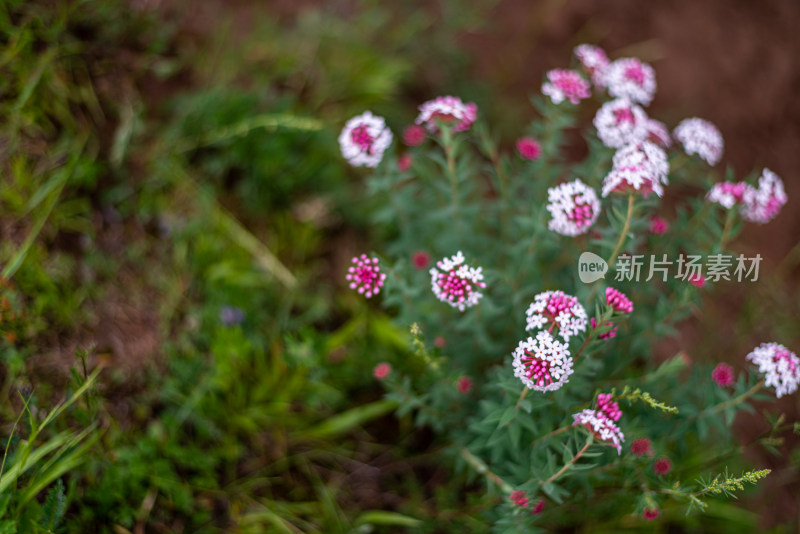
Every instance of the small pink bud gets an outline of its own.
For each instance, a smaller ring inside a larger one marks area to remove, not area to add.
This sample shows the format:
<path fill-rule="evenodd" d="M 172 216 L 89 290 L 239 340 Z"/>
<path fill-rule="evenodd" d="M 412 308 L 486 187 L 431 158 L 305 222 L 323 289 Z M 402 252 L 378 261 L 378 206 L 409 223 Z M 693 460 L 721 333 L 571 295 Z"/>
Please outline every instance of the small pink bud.
<path fill-rule="evenodd" d="M 655 461 L 653 466 L 654 472 L 658 475 L 662 476 L 668 474 L 672 467 L 671 461 L 666 457 L 661 457 Z"/>
<path fill-rule="evenodd" d="M 403 130 L 402 138 L 405 145 L 415 147 L 421 145 L 425 140 L 427 135 L 425 129 L 419 125 L 410 125 Z"/>
<path fill-rule="evenodd" d="M 373 376 L 378 380 L 383 380 L 387 378 L 391 372 L 392 369 L 389 363 L 382 362 L 375 367 L 373 371 Z"/>
<path fill-rule="evenodd" d="M 466 394 L 470 392 L 472 388 L 472 381 L 470 377 L 463 376 L 458 379 L 457 384 L 457 388 L 458 392 L 462 394 Z"/>
<path fill-rule="evenodd" d="M 398 170 L 401 172 L 405 172 L 409 170 L 411 166 L 413 159 L 412 155 L 407 152 L 401 155 L 398 160 L 397 163 Z"/>
<path fill-rule="evenodd" d="M 532 161 L 537 160 L 541 154 L 541 146 L 537 141 L 529 137 L 524 137 L 517 140 L 516 145 L 517 150 L 521 158 L 525 160 Z"/>
<path fill-rule="evenodd" d="M 732 367 L 724 363 L 719 363 L 712 372 L 711 376 L 713 381 L 720 387 L 727 387 L 734 383 L 734 373 Z"/>
<path fill-rule="evenodd" d="M 412 263 L 415 268 L 419 270 L 425 269 L 429 264 L 431 259 L 429 254 L 422 250 L 420 250 L 413 253 L 412 258 Z"/>

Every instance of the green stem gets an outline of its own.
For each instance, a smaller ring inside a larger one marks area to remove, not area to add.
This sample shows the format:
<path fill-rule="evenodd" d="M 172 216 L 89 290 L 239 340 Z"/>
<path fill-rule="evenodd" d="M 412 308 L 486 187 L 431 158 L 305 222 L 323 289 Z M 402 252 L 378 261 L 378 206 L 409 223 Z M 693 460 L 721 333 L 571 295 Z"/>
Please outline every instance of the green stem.
<path fill-rule="evenodd" d="M 483 461 L 475 456 L 466 448 L 462 448 L 460 452 L 461 455 L 475 470 L 493 483 L 505 493 L 509 494 L 513 491 L 513 487 L 496 474 L 491 471 Z"/>
<path fill-rule="evenodd" d="M 633 193 L 629 193 L 626 219 L 615 248 L 607 262 L 610 266 L 614 260 L 622 249 L 626 236 L 629 230 L 633 213 L 634 201 L 634 197 Z"/>
<path fill-rule="evenodd" d="M 592 443 L 592 440 L 589 440 L 577 454 L 558 471 L 544 482 L 540 482 L 540 485 L 548 484 L 554 481 L 560 477 L 564 473 L 583 455 Z"/>
<path fill-rule="evenodd" d="M 764 380 L 761 380 L 747 391 L 744 393 L 730 400 L 715 406 L 711 409 L 702 411 L 698 416 L 705 415 L 712 415 L 723 411 L 729 408 L 740 404 L 759 391 L 764 385 Z"/>

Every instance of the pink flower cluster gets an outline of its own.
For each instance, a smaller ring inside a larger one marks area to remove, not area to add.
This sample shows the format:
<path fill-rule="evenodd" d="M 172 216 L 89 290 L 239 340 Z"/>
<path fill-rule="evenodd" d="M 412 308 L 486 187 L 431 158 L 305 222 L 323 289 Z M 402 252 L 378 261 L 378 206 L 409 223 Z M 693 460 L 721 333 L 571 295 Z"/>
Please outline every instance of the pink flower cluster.
<path fill-rule="evenodd" d="M 601 89 L 606 88 L 605 77 L 605 72 L 610 63 L 605 51 L 596 46 L 583 44 L 576 47 L 574 50 L 575 55 L 591 78 L 595 86 Z"/>
<path fill-rule="evenodd" d="M 562 184 L 552 188 L 548 189 L 548 202 L 547 209 L 551 215 L 551 219 L 548 224 L 549 229 L 566 236 L 575 236 L 586 233 L 596 220 L 600 212 L 600 202 L 594 190 L 579 179 L 575 179 L 574 181 Z"/>
<path fill-rule="evenodd" d="M 566 99 L 573 104 L 578 104 L 582 99 L 589 98 L 591 95 L 589 82 L 582 78 L 578 72 L 572 70 L 558 69 L 547 72 L 547 80 L 542 87 L 542 93 L 550 97 L 551 101 L 558 105 Z"/>
<path fill-rule="evenodd" d="M 606 301 L 607 305 L 615 310 L 615 312 L 622 313 L 633 313 L 633 303 L 626 295 L 614 288 L 608 287 L 606 290 Z"/>
<path fill-rule="evenodd" d="M 647 438 L 637 438 L 633 443 L 631 447 L 631 451 L 634 455 L 639 456 L 646 454 L 651 453 L 651 441 Z"/>
<path fill-rule="evenodd" d="M 747 221 L 763 224 L 768 222 L 775 218 L 783 206 L 787 203 L 788 198 L 785 192 L 782 180 L 773 172 L 764 168 L 758 182 L 758 188 L 750 188 L 746 191 L 741 213 L 743 218 Z"/>
<path fill-rule="evenodd" d="M 711 122 L 698 118 L 690 118 L 684 120 L 678 124 L 673 133 L 675 138 L 682 143 L 684 150 L 687 154 L 695 154 L 702 158 L 710 165 L 716 165 L 722 157 L 724 146 L 723 138 L 719 131 Z"/>
<path fill-rule="evenodd" d="M 617 332 L 618 328 L 613 322 L 609 321 L 608 326 L 614 327 L 608 331 L 599 335 L 599 339 L 610 339 L 616 337 Z M 597 322 L 593 316 L 590 320 L 591 328 L 596 329 Z"/>
<path fill-rule="evenodd" d="M 458 132 L 468 130 L 477 117 L 477 106 L 473 103 L 464 103 L 460 98 L 452 96 L 441 96 L 422 104 L 419 108 L 420 113 L 415 121 L 416 124 L 423 125 L 431 132 L 436 132 L 438 128 L 437 122 L 453 126 L 451 131 Z"/>
<path fill-rule="evenodd" d="M 368 298 L 379 293 L 381 288 L 384 284 L 386 278 L 386 274 L 382 273 L 378 264 L 378 258 L 369 258 L 365 253 L 358 257 L 353 257 L 351 262 L 355 265 L 349 267 L 346 279 L 350 282 L 349 287 Z"/>
<path fill-rule="evenodd" d="M 630 144 L 618 150 L 614 156 L 612 170 L 604 179 L 602 189 L 602 196 L 606 197 L 611 192 L 625 193 L 637 191 L 646 196 L 651 193 L 655 193 L 659 197 L 663 195 L 663 186 L 668 184 L 668 178 L 669 166 L 666 153 L 658 146 L 648 141 L 642 141 L 636 144 Z"/>
<path fill-rule="evenodd" d="M 720 387 L 727 387 L 734 383 L 734 373 L 732 367 L 724 363 L 719 363 L 713 370 L 711 376 L 713 381 Z"/>
<path fill-rule="evenodd" d="M 533 161 L 539 158 L 541 154 L 541 146 L 535 139 L 528 137 L 524 137 L 517 140 L 516 145 L 517 150 L 521 158 L 528 161 Z"/>
<path fill-rule="evenodd" d="M 573 426 L 582 426 L 588 430 L 597 440 L 609 443 L 621 454 L 622 444 L 624 441 L 624 435 L 620 429 L 615 423 L 604 411 L 600 410 L 585 409 L 580 412 L 573 415 Z"/>
<path fill-rule="evenodd" d="M 352 166 L 359 166 L 376 167 L 383 158 L 383 153 L 392 142 L 392 134 L 386 125 L 384 119 L 367 111 L 362 114 L 352 118 L 347 122 L 338 139 L 342 154 Z"/>
<path fill-rule="evenodd" d="M 635 58 L 621 58 L 611 63 L 606 69 L 604 75 L 604 81 L 611 96 L 642 104 L 649 105 L 653 98 L 656 88 L 655 73 L 651 66 Z"/>
<path fill-rule="evenodd" d="M 657 235 L 662 235 L 666 234 L 669 229 L 669 224 L 666 220 L 662 218 L 657 216 L 653 216 L 650 220 L 651 223 L 649 229 L 650 233 Z"/>
<path fill-rule="evenodd" d="M 526 330 L 538 329 L 549 326 L 548 333 L 552 333 L 553 328 L 557 326 L 560 336 L 568 343 L 570 337 L 586 330 L 588 320 L 586 312 L 576 297 L 568 295 L 561 291 L 545 291 L 535 296 L 533 301 L 526 311 L 527 321 Z"/>
<path fill-rule="evenodd" d="M 438 299 L 462 311 L 477 304 L 483 295 L 477 290 L 487 287 L 483 280 L 482 268 L 473 268 L 466 264 L 462 252 L 458 251 L 456 255 L 449 258 L 444 258 L 437 263 L 436 267 L 430 268 L 432 290 Z"/>
<path fill-rule="evenodd" d="M 539 331 L 535 339 L 530 337 L 520 342 L 513 354 L 514 375 L 520 379 L 529 389 L 545 392 L 559 389 L 566 383 L 573 372 L 573 360 L 567 345 L 558 341 L 549 333 L 545 331 Z"/>
<path fill-rule="evenodd" d="M 612 396 L 609 392 L 604 394 L 598 394 L 597 400 L 598 410 L 606 415 L 610 419 L 615 422 L 619 421 L 622 415 L 622 413 L 617 402 L 612 401 Z"/>
<path fill-rule="evenodd" d="M 515 490 L 510 493 L 509 497 L 513 504 L 518 507 L 523 509 L 529 507 L 530 499 L 524 490 Z M 531 514 L 540 514 L 545 506 L 545 499 L 540 499 L 535 505 L 531 506 Z"/>
<path fill-rule="evenodd" d="M 784 395 L 794 393 L 800 384 L 800 358 L 784 346 L 774 342 L 772 343 L 762 343 L 746 356 L 747 360 L 758 366 L 759 372 L 763 374 L 765 378 L 764 384 L 769 387 L 775 387 L 776 397 L 780 398 Z"/>
<path fill-rule="evenodd" d="M 626 145 L 640 142 L 648 137 L 648 132 L 649 119 L 641 107 L 624 99 L 617 99 L 604 103 L 595 115 L 593 122 L 600 140 L 607 146 L 613 148 L 620 148 Z"/>

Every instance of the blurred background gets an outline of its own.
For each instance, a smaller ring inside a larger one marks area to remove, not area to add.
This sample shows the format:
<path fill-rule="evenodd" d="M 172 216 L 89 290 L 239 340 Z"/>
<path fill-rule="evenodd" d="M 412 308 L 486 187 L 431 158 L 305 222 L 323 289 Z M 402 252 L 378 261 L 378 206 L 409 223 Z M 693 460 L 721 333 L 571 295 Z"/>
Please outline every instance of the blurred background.
<path fill-rule="evenodd" d="M 684 117 L 699 116 L 718 125 L 726 144 L 723 162 L 740 179 L 767 166 L 784 179 L 790 201 L 775 221 L 763 226 L 748 225 L 734 249 L 764 257 L 758 284 L 720 284 L 674 338 L 663 340 L 657 358 L 681 353 L 693 361 L 728 361 L 738 370 L 754 345 L 773 340 L 800 351 L 800 97 L 800 3 L 786 0 L 679 0 L 645 3 L 633 0 L 315 1 L 177 0 L 4 1 L 0 9 L 0 120 L 2 300 L 2 427 L 9 448 L 18 447 L 11 429 L 27 398 L 32 409 L 45 413 L 96 366 L 105 369 L 82 402 L 53 424 L 64 433 L 80 424 L 92 428 L 62 490 L 67 532 L 344 532 L 374 524 L 379 531 L 482 532 L 480 489 L 441 465 L 436 438 L 391 415 L 370 372 L 376 363 L 407 352 L 407 339 L 377 307 L 367 324 L 361 302 L 342 291 L 346 263 L 353 254 L 372 247 L 361 173 L 343 163 L 335 139 L 347 118 L 366 109 L 386 117 L 397 138 L 423 101 L 448 93 L 476 103 L 508 152 L 534 113 L 528 96 L 538 93 L 545 71 L 570 65 L 576 44 L 597 43 L 613 57 L 637 56 L 655 67 L 659 87 L 649 113 L 672 128 Z M 768 424 L 755 415 L 736 420 L 747 461 L 776 471 L 737 507 L 719 509 L 720 520 L 734 531 L 798 532 L 798 441 L 775 444 L 782 457 L 745 445 Z M 658 528 L 702 532 L 677 509 Z M 799 419 L 797 394 L 779 402 L 789 419 Z M 575 158 L 585 149 L 576 133 Z"/>

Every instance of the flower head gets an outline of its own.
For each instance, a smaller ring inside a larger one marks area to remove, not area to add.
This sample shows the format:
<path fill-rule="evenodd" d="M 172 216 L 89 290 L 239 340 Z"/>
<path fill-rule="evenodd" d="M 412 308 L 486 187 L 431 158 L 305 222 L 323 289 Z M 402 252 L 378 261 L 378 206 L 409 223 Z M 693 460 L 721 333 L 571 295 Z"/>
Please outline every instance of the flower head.
<path fill-rule="evenodd" d="M 481 289 L 487 287 L 483 280 L 482 267 L 473 268 L 466 264 L 462 252 L 458 250 L 458 253 L 450 258 L 445 258 L 436 263 L 436 267 L 430 268 L 432 290 L 438 299 L 462 311 L 477 304 L 483 295 L 476 288 Z"/>
<path fill-rule="evenodd" d="M 413 124 L 406 127 L 403 132 L 402 137 L 403 143 L 411 147 L 415 147 L 421 145 L 425 140 L 427 136 L 426 130 L 421 126 L 417 124 Z"/>
<path fill-rule="evenodd" d="M 514 375 L 519 378 L 528 388 L 538 391 L 553 391 L 558 389 L 568 382 L 569 376 L 573 371 L 573 362 L 567 345 L 556 340 L 547 331 L 539 331 L 535 339 L 530 337 L 520 342 L 513 354 Z"/>
<path fill-rule="evenodd" d="M 647 141 L 643 141 L 636 144 L 628 145 L 618 150 L 614 156 L 612 170 L 603 180 L 602 196 L 606 197 L 611 192 L 625 193 L 637 191 L 646 196 L 653 191 L 659 197 L 663 195 L 663 185 L 668 185 L 668 178 L 669 166 L 666 154 L 660 147 Z"/>
<path fill-rule="evenodd" d="M 528 507 L 529 501 L 525 491 L 521 490 L 515 490 L 510 493 L 509 497 L 514 505 L 520 508 L 524 508 Z"/>
<path fill-rule="evenodd" d="M 429 132 L 434 132 L 438 130 L 437 121 L 440 122 L 453 125 L 452 131 L 456 132 L 468 130 L 477 117 L 477 106 L 473 103 L 469 103 L 465 104 L 460 98 L 452 96 L 442 96 L 426 102 L 422 104 L 419 108 L 420 113 L 414 123 L 420 125 L 425 125 Z"/>
<path fill-rule="evenodd" d="M 723 138 L 719 131 L 711 122 L 698 118 L 690 118 L 682 121 L 675 129 L 673 133 L 674 137 L 683 144 L 684 150 L 687 154 L 695 154 L 702 158 L 710 165 L 716 165 L 722 157 L 724 146 Z"/>
<path fill-rule="evenodd" d="M 732 367 L 724 363 L 719 363 L 713 370 L 711 374 L 712 380 L 720 387 L 727 387 L 734 383 L 734 373 Z"/>
<path fill-rule="evenodd" d="M 610 339 L 616 337 L 617 332 L 618 328 L 614 324 L 614 323 L 608 320 L 607 325 L 613 327 L 608 331 L 604 333 L 599 334 L 599 339 Z M 597 322 L 593 316 L 590 320 L 591 327 L 594 329 L 597 328 Z"/>
<path fill-rule="evenodd" d="M 762 343 L 746 356 L 747 360 L 757 365 L 760 373 L 764 374 L 765 380 L 765 385 L 774 387 L 778 398 L 786 394 L 791 394 L 797 391 L 800 380 L 800 359 L 783 345 L 776 343 Z"/>
<path fill-rule="evenodd" d="M 595 116 L 593 123 L 597 131 L 598 136 L 605 145 L 614 148 L 619 148 L 629 144 L 641 141 L 648 137 L 648 118 L 642 108 L 624 99 L 616 99 L 603 104 Z"/>
<path fill-rule="evenodd" d="M 750 188 L 744 193 L 744 203 L 742 209 L 742 216 L 745 220 L 762 224 L 770 221 L 776 217 L 783 205 L 787 202 L 788 198 L 785 192 L 782 180 L 773 172 L 765 168 L 759 180 L 758 189 Z"/>
<path fill-rule="evenodd" d="M 657 235 L 664 235 L 669 229 L 669 224 L 666 220 L 658 216 L 654 216 L 650 218 L 651 223 L 649 229 L 650 233 Z"/>
<path fill-rule="evenodd" d="M 560 336 L 568 343 L 570 337 L 586 330 L 588 320 L 585 310 L 578 301 L 577 297 L 567 295 L 562 291 L 545 291 L 535 296 L 534 301 L 528 308 L 526 312 L 527 320 L 526 330 L 538 329 L 549 325 L 548 332 L 552 332 L 554 327 L 558 327 Z"/>
<path fill-rule="evenodd" d="M 429 265 L 431 258 L 427 252 L 423 250 L 418 250 L 412 254 L 412 263 L 415 268 L 419 270 L 425 269 Z"/>
<path fill-rule="evenodd" d="M 653 467 L 654 471 L 657 475 L 662 476 L 668 474 L 672 467 L 670 459 L 666 457 L 660 457 L 654 462 Z"/>
<path fill-rule="evenodd" d="M 649 105 L 652 99 L 656 89 L 655 73 L 651 66 L 635 58 L 622 58 L 611 63 L 605 71 L 605 81 L 610 95 L 617 98 L 622 98 L 634 102 Z"/>
<path fill-rule="evenodd" d="M 607 305 L 613 308 L 615 312 L 624 313 L 633 313 L 633 303 L 626 295 L 614 288 L 608 287 L 606 290 L 606 301 Z"/>
<path fill-rule="evenodd" d="M 382 159 L 384 151 L 391 144 L 392 134 L 386 125 L 383 118 L 366 111 L 362 114 L 352 118 L 347 122 L 338 139 L 342 154 L 352 166 L 359 166 L 376 167 Z"/>
<path fill-rule="evenodd" d="M 647 136 L 647 140 L 664 148 L 670 147 L 672 143 L 671 137 L 668 129 L 663 123 L 654 119 L 649 118 L 646 122 Z"/>
<path fill-rule="evenodd" d="M 583 44 L 576 47 L 574 50 L 575 55 L 591 78 L 595 86 L 601 89 L 606 87 L 605 78 L 605 72 L 610 63 L 608 58 L 604 50 L 596 46 Z"/>
<path fill-rule="evenodd" d="M 749 196 L 748 191 L 754 189 L 745 182 L 722 182 L 714 185 L 709 191 L 706 196 L 707 200 L 721 205 L 727 209 L 732 209 L 735 205 L 743 203 L 746 196 Z"/>
<path fill-rule="evenodd" d="M 548 202 L 547 209 L 552 217 L 548 224 L 549 229 L 566 236 L 576 236 L 587 232 L 597 219 L 600 211 L 600 202 L 594 190 L 579 179 L 575 179 L 574 181 L 562 184 L 552 188 L 548 189 Z"/>
<path fill-rule="evenodd" d="M 537 141 L 529 137 L 524 137 L 517 140 L 516 145 L 517 150 L 521 158 L 525 160 L 532 161 L 537 160 L 541 154 L 541 146 Z"/>
<path fill-rule="evenodd" d="M 373 376 L 378 380 L 383 380 L 387 378 L 391 372 L 391 365 L 385 362 L 380 362 L 373 370 Z"/>
<path fill-rule="evenodd" d="M 648 438 L 639 438 L 633 441 L 631 448 L 631 452 L 637 456 L 641 456 L 650 452 L 651 443 Z"/>
<path fill-rule="evenodd" d="M 466 394 L 470 392 L 472 388 L 473 384 L 472 379 L 466 376 L 463 376 L 458 379 L 457 384 L 457 388 L 458 392 L 462 394 Z"/>
<path fill-rule="evenodd" d="M 622 444 L 624 441 L 624 435 L 617 425 L 603 413 L 590 409 L 586 409 L 573 415 L 573 426 L 583 426 L 599 440 L 610 443 L 621 455 Z"/>
<path fill-rule="evenodd" d="M 622 413 L 617 402 L 612 401 L 612 396 L 609 392 L 604 394 L 598 394 L 597 400 L 598 410 L 606 415 L 610 419 L 616 422 L 622 417 Z"/>
<path fill-rule="evenodd" d="M 643 513 L 643 516 L 645 520 L 651 521 L 655 519 L 659 516 L 659 512 L 658 508 L 653 507 L 655 508 L 646 508 Z"/>
<path fill-rule="evenodd" d="M 702 288 L 707 283 L 705 278 L 702 274 L 694 273 L 688 277 L 688 281 L 694 286 L 698 288 Z"/>
<path fill-rule="evenodd" d="M 581 99 L 589 98 L 591 95 L 589 82 L 582 78 L 578 72 L 572 70 L 558 69 L 547 72 L 547 80 L 542 87 L 542 93 L 550 97 L 551 101 L 555 104 L 559 104 L 565 100 L 567 100 L 573 104 L 578 104 Z"/>
<path fill-rule="evenodd" d="M 546 503 L 545 499 L 543 498 L 542 498 L 533 506 L 531 510 L 531 514 L 537 515 L 541 513 L 542 513 L 543 510 Z"/>
<path fill-rule="evenodd" d="M 348 268 L 348 273 L 345 278 L 350 282 L 349 287 L 358 291 L 358 293 L 363 294 L 368 298 L 379 293 L 381 288 L 384 284 L 386 278 L 386 274 L 382 273 L 378 264 L 378 258 L 369 258 L 365 253 L 358 257 L 353 257 L 351 261 L 354 265 Z"/>

